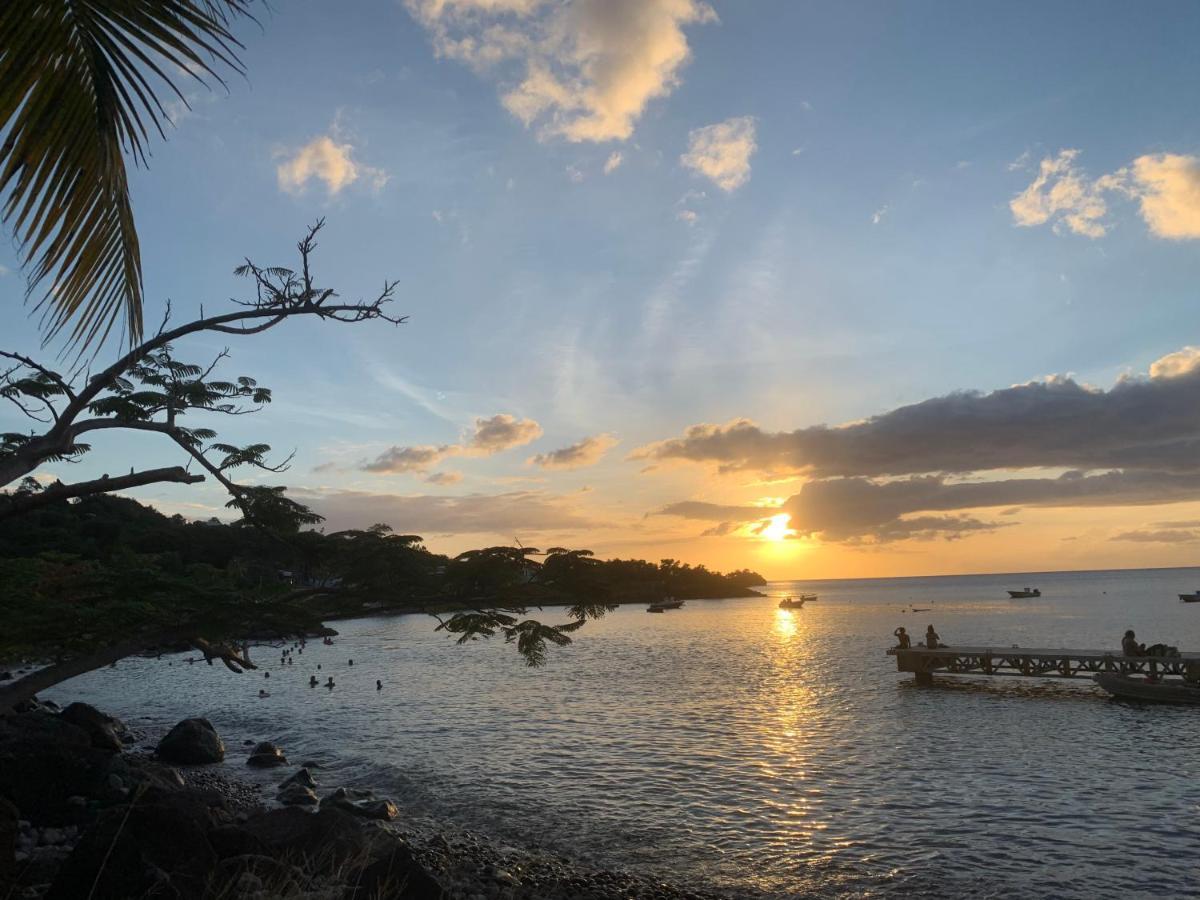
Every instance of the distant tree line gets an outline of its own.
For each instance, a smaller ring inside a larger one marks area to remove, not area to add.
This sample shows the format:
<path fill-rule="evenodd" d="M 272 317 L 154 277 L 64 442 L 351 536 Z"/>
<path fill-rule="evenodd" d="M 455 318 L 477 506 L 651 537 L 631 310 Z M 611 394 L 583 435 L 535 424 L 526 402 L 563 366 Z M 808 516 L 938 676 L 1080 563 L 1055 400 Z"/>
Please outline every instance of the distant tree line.
<path fill-rule="evenodd" d="M 41 680 L 0 683 L 0 709 L 54 683 L 127 656 L 194 646 L 236 670 L 252 667 L 238 643 L 247 639 L 281 637 L 319 630 L 324 620 L 382 610 L 438 614 L 441 628 L 462 641 L 499 634 L 515 645 L 528 664 L 540 665 L 549 646 L 568 644 L 572 631 L 623 602 L 644 602 L 668 595 L 684 598 L 745 596 L 764 579 L 747 569 L 726 574 L 668 559 L 657 564 L 640 560 L 597 560 L 589 550 L 488 547 L 452 557 L 430 551 L 419 535 L 395 533 L 388 525 L 329 533 L 314 530 L 272 531 L 248 522 L 188 521 L 114 494 L 98 494 L 34 507 L 0 525 L 0 660 L 51 663 Z M 552 626 L 524 617 L 531 607 L 566 606 L 567 623 Z M 15 493 L 36 493 L 42 489 L 30 478 Z"/>

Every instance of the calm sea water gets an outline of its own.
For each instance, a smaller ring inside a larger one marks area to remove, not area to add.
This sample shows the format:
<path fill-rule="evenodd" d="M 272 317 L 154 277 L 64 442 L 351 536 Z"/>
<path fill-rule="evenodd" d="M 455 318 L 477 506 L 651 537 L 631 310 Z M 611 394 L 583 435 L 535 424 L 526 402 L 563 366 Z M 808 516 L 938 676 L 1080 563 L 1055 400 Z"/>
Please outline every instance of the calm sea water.
<path fill-rule="evenodd" d="M 258 651 L 272 678 L 181 662 L 132 660 L 64 685 L 51 695 L 58 700 L 84 699 L 143 725 L 164 726 L 186 715 L 208 715 L 224 736 L 240 773 L 242 739 L 276 739 L 294 761 L 315 756 L 330 765 L 323 781 L 372 785 L 423 811 L 509 840 L 546 847 L 588 862 L 722 888 L 782 895 L 980 897 L 1196 896 L 1200 859 L 1200 710 L 1116 703 L 1088 682 L 947 678 L 930 689 L 916 686 L 884 653 L 898 624 L 919 635 L 932 622 L 946 643 L 1116 648 L 1127 626 L 1142 639 L 1200 651 L 1200 605 L 1180 605 L 1175 595 L 1200 588 L 1200 569 L 783 583 L 769 585 L 771 598 L 812 589 L 821 599 L 798 611 L 779 611 L 773 599 L 691 601 L 681 610 L 655 616 L 631 606 L 587 627 L 543 669 L 529 670 L 499 641 L 456 648 L 420 616 L 342 622 L 335 647 L 310 644 L 294 665 L 281 668 L 271 649 Z M 1040 600 L 1008 600 L 1004 589 L 1040 585 Z M 312 673 L 336 678 L 335 690 L 306 686 Z"/>

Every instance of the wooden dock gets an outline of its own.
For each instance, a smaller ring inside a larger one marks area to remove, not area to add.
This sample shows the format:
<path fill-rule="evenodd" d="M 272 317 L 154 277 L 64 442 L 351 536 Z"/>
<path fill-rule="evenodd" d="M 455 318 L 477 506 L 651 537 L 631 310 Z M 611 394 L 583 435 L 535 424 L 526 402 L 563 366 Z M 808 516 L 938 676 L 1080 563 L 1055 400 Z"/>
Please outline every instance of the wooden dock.
<path fill-rule="evenodd" d="M 887 653 L 895 657 L 898 671 L 914 673 L 918 683 L 931 684 L 934 674 L 962 675 L 1011 676 L 1046 678 L 1066 678 L 1087 677 L 1100 672 L 1165 676 L 1175 676 L 1192 683 L 1200 683 L 1200 653 L 1189 652 L 1173 657 L 1151 656 L 1127 657 L 1116 651 L 1008 647 L 942 647 L 931 651 L 921 646 L 908 649 L 890 648 Z"/>

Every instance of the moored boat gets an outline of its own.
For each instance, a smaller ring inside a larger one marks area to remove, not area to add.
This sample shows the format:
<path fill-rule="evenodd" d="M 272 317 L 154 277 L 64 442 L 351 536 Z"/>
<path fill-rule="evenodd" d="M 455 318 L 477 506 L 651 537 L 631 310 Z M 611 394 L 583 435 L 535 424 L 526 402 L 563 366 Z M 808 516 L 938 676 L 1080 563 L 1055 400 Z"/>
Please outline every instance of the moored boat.
<path fill-rule="evenodd" d="M 782 600 L 778 605 L 780 609 L 791 609 L 802 608 L 808 597 L 801 596 L 797 598 L 789 597 Z"/>
<path fill-rule="evenodd" d="M 1101 672 L 1094 675 L 1095 682 L 1114 696 L 1122 699 L 1146 702 L 1170 703 L 1200 705 L 1200 685 L 1194 684 L 1178 679 L 1162 679 L 1155 681 L 1149 681 L 1143 676 L 1134 677 L 1110 672 Z"/>
<path fill-rule="evenodd" d="M 647 611 L 652 612 L 663 612 L 670 609 L 676 609 L 681 608 L 684 604 L 683 600 L 672 597 L 666 597 L 661 600 L 653 602 L 648 606 Z"/>
<path fill-rule="evenodd" d="M 1010 597 L 1014 599 L 1041 597 L 1041 591 L 1037 588 L 1029 588 L 1027 587 L 1022 590 L 1008 590 Z"/>
<path fill-rule="evenodd" d="M 1189 594 L 1182 593 L 1178 595 L 1181 602 L 1188 603 L 1193 603 L 1200 602 L 1200 590 L 1196 591 L 1196 592 Z"/>

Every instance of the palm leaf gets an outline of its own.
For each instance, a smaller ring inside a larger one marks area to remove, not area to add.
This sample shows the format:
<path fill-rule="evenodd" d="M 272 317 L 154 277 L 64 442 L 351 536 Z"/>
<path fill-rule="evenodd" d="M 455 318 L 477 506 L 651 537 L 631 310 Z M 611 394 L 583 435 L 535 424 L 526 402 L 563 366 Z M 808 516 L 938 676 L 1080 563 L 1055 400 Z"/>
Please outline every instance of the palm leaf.
<path fill-rule="evenodd" d="M 221 80 L 214 67 L 243 71 L 235 52 L 241 46 L 228 30 L 232 19 L 250 16 L 251 0 L 6 0 L 0 4 L 0 193 L 6 193 L 0 218 L 14 230 L 28 275 L 28 298 L 37 297 L 47 341 L 63 334 L 78 349 L 104 342 L 120 318 L 131 344 L 142 334 L 142 282 L 140 248 L 129 195 L 125 155 L 144 165 L 153 133 L 165 138 L 163 124 L 170 120 L 160 95 L 166 93 L 187 104 L 175 80 L 182 71 L 203 84 Z"/>

